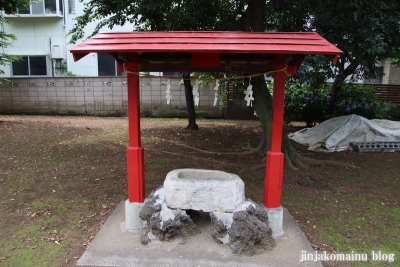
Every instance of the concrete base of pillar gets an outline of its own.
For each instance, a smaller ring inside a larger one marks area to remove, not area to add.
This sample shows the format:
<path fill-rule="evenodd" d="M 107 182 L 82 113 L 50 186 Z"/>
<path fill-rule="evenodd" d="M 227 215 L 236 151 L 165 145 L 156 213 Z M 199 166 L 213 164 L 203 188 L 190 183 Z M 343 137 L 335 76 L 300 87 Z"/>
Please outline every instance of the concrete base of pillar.
<path fill-rule="evenodd" d="M 125 231 L 131 232 L 135 230 L 141 229 L 143 224 L 143 220 L 139 217 L 139 213 L 140 213 L 145 203 L 129 202 L 129 200 L 125 200 L 125 220 L 124 227 L 123 227 Z"/>
<path fill-rule="evenodd" d="M 283 229 L 283 207 L 278 207 L 280 208 L 266 208 L 268 212 L 269 226 L 272 230 L 273 234 L 273 237 L 276 239 L 282 237 L 284 234 L 285 233 Z"/>

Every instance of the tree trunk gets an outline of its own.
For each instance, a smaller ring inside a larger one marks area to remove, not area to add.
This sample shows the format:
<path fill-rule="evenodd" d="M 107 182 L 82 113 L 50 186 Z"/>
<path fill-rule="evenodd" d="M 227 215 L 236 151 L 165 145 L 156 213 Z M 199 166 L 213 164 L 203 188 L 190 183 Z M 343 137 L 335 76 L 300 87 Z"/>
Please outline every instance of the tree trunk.
<path fill-rule="evenodd" d="M 269 148 L 270 144 L 270 140 L 272 116 L 272 97 L 267 88 L 264 77 L 256 77 L 251 80 L 253 92 L 254 99 L 253 104 L 254 109 L 261 123 L 263 130 L 263 137 L 259 145 L 256 150 L 264 157 L 266 152 Z"/>
<path fill-rule="evenodd" d="M 339 70 L 339 74 L 336 77 L 331 87 L 330 94 L 331 98 L 328 103 L 327 112 L 328 115 L 332 115 L 335 105 L 337 97 L 337 95 L 341 88 L 341 86 L 345 79 L 346 78 L 344 74 L 344 65 L 343 61 L 339 59 L 338 62 L 337 66 Z"/>
<path fill-rule="evenodd" d="M 341 89 L 341 87 L 346 78 L 351 75 L 355 72 L 359 64 L 357 60 L 354 59 L 351 64 L 346 67 L 345 66 L 344 62 L 346 61 L 340 57 L 336 66 L 338 67 L 338 74 L 332 84 L 330 92 L 331 98 L 328 104 L 327 112 L 330 116 L 331 115 L 333 114 L 333 110 L 335 106 L 337 95 Z"/>
<path fill-rule="evenodd" d="M 272 110 L 273 100 L 271 95 L 266 87 L 264 76 L 252 78 L 251 82 L 253 86 L 254 108 L 263 128 L 263 137 L 259 145 L 255 150 L 264 157 L 270 145 L 270 140 L 272 120 Z M 250 0 L 248 7 L 243 16 L 241 22 L 242 30 L 249 31 L 265 31 L 263 23 L 265 15 L 265 10 L 266 6 L 265 1 L 259 0 Z M 307 168 L 307 166 L 298 158 L 298 154 L 293 147 L 288 137 L 286 129 L 284 125 L 282 125 L 283 129 L 282 146 L 282 151 L 285 155 L 285 161 L 288 166 L 293 167 L 297 166 Z"/>
<path fill-rule="evenodd" d="M 265 79 L 261 76 L 252 79 L 254 102 L 254 108 L 263 128 L 263 136 L 258 147 L 257 146 L 256 151 L 264 157 L 270 146 L 270 140 L 272 120 L 272 113 L 273 99 L 271 95 L 266 87 Z M 282 135 L 282 151 L 285 155 L 285 161 L 286 165 L 292 168 L 296 168 L 300 167 L 305 168 L 309 168 L 303 161 L 303 160 L 297 152 L 293 147 L 289 138 L 285 125 L 282 125 L 283 129 Z"/>
<path fill-rule="evenodd" d="M 327 110 L 327 114 L 329 115 L 333 115 L 333 111 L 336 104 L 337 95 L 341 88 L 341 86 L 344 80 L 346 80 L 341 77 L 339 79 L 339 74 L 335 79 L 331 86 L 330 95 L 331 97 L 328 103 Z"/>
<path fill-rule="evenodd" d="M 264 25 L 266 9 L 266 1 L 264 0 L 250 0 L 249 2 L 246 10 L 242 16 L 240 22 L 240 26 L 241 30 L 246 31 L 261 32 L 265 31 Z"/>
<path fill-rule="evenodd" d="M 197 124 L 196 123 L 196 116 L 194 104 L 193 93 L 193 88 L 189 79 L 190 77 L 190 73 L 184 73 L 183 75 L 184 81 L 185 95 L 186 103 L 188 114 L 188 120 L 189 122 L 187 127 L 186 128 L 193 131 L 195 130 L 199 130 L 199 128 Z"/>
<path fill-rule="evenodd" d="M 254 108 L 261 123 L 263 130 L 263 136 L 258 147 L 254 150 L 264 156 L 265 156 L 267 149 L 269 151 L 272 120 L 272 103 L 273 105 L 272 97 L 266 86 L 264 77 L 254 77 L 252 79 L 254 102 Z M 282 134 L 282 152 L 285 156 L 285 165 L 293 169 L 303 168 L 307 170 L 309 165 L 325 165 L 356 168 L 354 165 L 345 163 L 327 160 L 316 160 L 304 157 L 295 150 L 289 138 L 285 125 L 282 125 L 283 129 Z"/>

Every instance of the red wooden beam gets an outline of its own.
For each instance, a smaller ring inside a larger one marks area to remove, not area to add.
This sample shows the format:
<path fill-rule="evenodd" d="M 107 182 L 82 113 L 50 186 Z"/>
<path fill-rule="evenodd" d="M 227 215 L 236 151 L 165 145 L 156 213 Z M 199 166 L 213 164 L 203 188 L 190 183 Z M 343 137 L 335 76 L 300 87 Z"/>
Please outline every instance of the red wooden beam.
<path fill-rule="evenodd" d="M 274 82 L 273 99 L 272 128 L 271 129 L 270 149 L 267 153 L 266 158 L 265 180 L 264 187 L 264 206 L 268 208 L 279 208 L 281 203 L 282 184 L 284 163 L 284 155 L 281 151 L 282 143 L 283 117 L 284 111 L 284 95 L 286 80 L 286 71 L 275 72 Z M 276 69 L 282 69 L 284 66 L 277 64 Z"/>
<path fill-rule="evenodd" d="M 196 53 L 192 53 L 192 66 L 219 66 L 220 64 L 220 53 L 206 53 L 198 52 Z"/>
<path fill-rule="evenodd" d="M 128 198 L 129 202 L 143 203 L 145 198 L 144 191 L 145 184 L 144 177 L 144 150 L 141 146 L 140 125 L 140 104 L 139 81 L 139 76 L 137 73 L 137 54 L 134 54 L 134 63 L 127 63 L 126 66 L 127 71 L 128 101 L 128 127 L 129 145 L 126 151 L 127 159 L 127 176 Z"/>

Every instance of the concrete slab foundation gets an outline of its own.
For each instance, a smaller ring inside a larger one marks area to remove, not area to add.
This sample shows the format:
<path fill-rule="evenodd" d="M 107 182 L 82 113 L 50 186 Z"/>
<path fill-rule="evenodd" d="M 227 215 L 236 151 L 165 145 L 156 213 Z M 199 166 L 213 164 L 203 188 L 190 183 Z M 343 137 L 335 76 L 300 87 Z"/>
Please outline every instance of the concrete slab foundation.
<path fill-rule="evenodd" d="M 179 242 L 152 242 L 148 245 L 141 245 L 140 240 L 141 231 L 137 230 L 133 232 L 126 232 L 124 224 L 124 202 L 121 202 L 102 228 L 86 251 L 78 261 L 77 266 L 84 267 L 131 267 L 136 266 L 140 267 L 161 266 L 165 267 L 174 266 L 196 266 L 217 267 L 226 266 L 232 267 L 236 266 L 245 267 L 275 267 L 315 266 L 322 267 L 321 262 L 300 262 L 302 253 L 315 253 L 301 230 L 289 212 L 283 208 L 283 228 L 285 235 L 278 239 L 275 248 L 271 251 L 249 257 L 236 255 L 231 252 L 229 247 L 215 242 L 209 232 L 210 221 L 209 223 L 208 213 L 204 213 L 195 222 L 201 230 L 201 234 L 190 238 L 184 245 Z"/>

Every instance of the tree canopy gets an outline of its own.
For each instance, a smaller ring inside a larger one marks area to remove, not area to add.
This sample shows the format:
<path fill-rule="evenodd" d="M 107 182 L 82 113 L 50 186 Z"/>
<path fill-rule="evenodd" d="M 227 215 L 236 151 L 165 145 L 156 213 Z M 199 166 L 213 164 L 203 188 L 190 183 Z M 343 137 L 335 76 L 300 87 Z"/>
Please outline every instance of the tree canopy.
<path fill-rule="evenodd" d="M 325 1 L 311 0 L 298 1 L 295 3 L 283 0 L 276 2 L 269 1 L 267 5 L 267 28 L 272 28 L 279 31 L 316 31 L 343 51 L 333 72 L 329 71 L 330 65 L 314 59 L 310 65 L 325 71 L 328 78 L 335 78 L 331 91 L 333 102 L 341 84 L 347 77 L 353 74 L 366 77 L 374 77 L 380 74 L 376 65 L 378 60 L 397 56 L 400 48 L 400 2 L 396 0 L 379 0 L 375 1 L 363 0 L 329 0 Z"/>
<path fill-rule="evenodd" d="M 94 32 L 89 34 L 90 36 L 98 32 L 101 28 L 105 26 L 111 29 L 117 25 L 123 25 L 129 22 L 133 24 L 132 30 L 137 30 L 141 31 L 146 30 L 154 31 L 177 30 L 238 30 L 238 19 L 245 8 L 246 1 L 234 1 L 224 0 L 216 1 L 212 0 L 196 1 L 174 1 L 170 0 L 162 1 L 153 0 L 141 1 L 124 0 L 116 2 L 109 0 L 91 0 L 85 4 L 84 14 L 76 18 L 77 22 L 71 31 L 71 42 L 73 43 L 80 39 L 85 37 L 84 27 L 91 22 L 98 22 Z"/>

